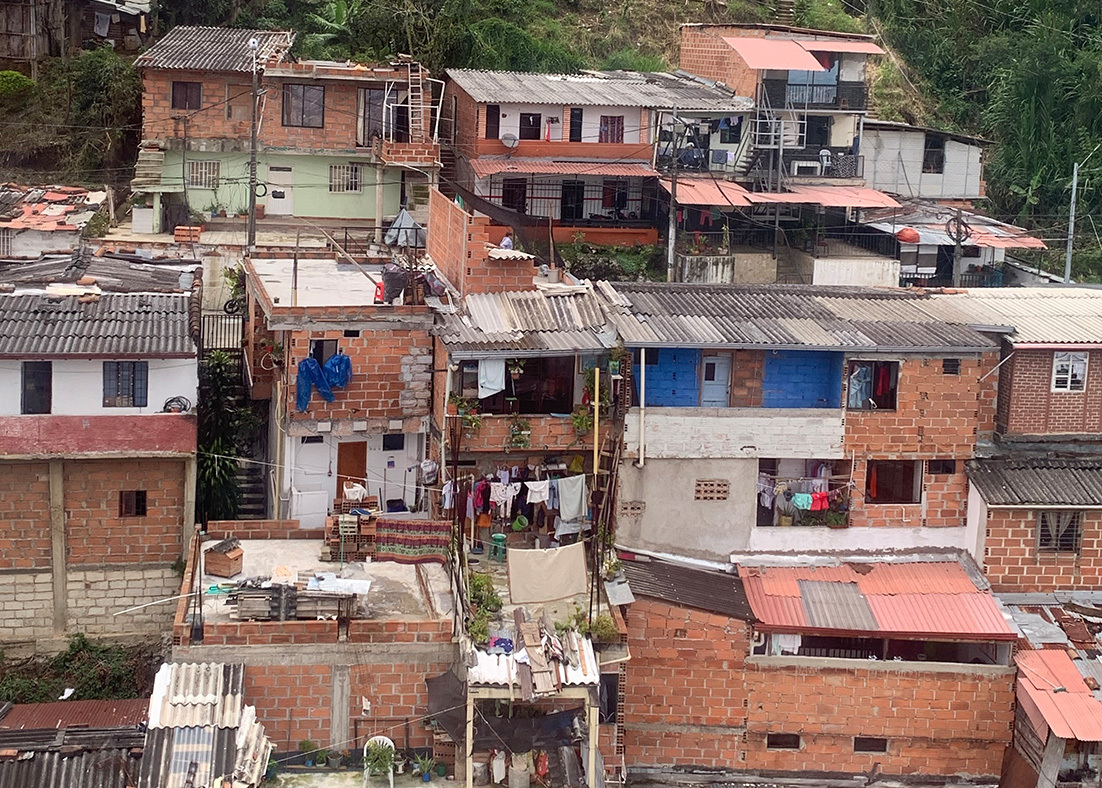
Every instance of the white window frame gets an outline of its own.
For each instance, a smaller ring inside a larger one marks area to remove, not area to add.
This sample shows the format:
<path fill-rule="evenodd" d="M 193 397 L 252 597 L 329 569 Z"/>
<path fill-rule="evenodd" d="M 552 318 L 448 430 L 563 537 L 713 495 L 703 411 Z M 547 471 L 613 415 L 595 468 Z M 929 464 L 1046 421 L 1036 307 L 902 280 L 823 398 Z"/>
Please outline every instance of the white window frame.
<path fill-rule="evenodd" d="M 218 188 L 220 176 L 220 162 L 216 160 L 188 160 L 188 186 L 192 188 L 208 189 L 213 190 Z"/>
<path fill-rule="evenodd" d="M 1089 353 L 1084 351 L 1056 351 L 1053 356 L 1052 377 L 1051 391 L 1055 393 L 1080 393 L 1085 392 L 1089 361 Z M 1081 371 L 1077 386 L 1074 372 L 1078 366 Z M 1066 368 L 1061 372 L 1061 366 Z"/>
<path fill-rule="evenodd" d="M 13 253 L 12 251 L 14 234 L 12 228 L 0 227 L 0 258 L 11 257 Z"/>
<path fill-rule="evenodd" d="M 362 169 L 360 164 L 355 163 L 335 164 L 329 166 L 329 193 L 361 193 L 363 188 Z"/>

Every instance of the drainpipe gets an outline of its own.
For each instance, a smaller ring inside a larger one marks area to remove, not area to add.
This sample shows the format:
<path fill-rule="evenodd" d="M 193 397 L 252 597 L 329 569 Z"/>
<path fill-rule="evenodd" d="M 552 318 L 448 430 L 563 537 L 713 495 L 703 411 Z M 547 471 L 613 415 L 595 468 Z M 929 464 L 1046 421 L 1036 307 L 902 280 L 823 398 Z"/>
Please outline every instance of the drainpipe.
<path fill-rule="evenodd" d="M 645 411 L 646 387 L 645 376 L 646 358 L 646 347 L 640 348 L 640 373 L 639 377 L 640 383 L 639 429 L 638 454 L 636 465 L 640 468 L 644 467 L 645 461 Z"/>

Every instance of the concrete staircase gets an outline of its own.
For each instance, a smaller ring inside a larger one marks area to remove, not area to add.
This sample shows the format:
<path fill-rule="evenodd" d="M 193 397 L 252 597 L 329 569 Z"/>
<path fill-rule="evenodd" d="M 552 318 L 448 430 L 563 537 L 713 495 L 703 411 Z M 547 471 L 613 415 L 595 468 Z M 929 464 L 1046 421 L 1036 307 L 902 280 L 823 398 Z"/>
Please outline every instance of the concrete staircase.
<path fill-rule="evenodd" d="M 147 188 L 160 185 L 162 181 L 165 154 L 163 150 L 148 148 L 140 148 L 135 168 L 135 175 L 131 182 L 131 189 Z"/>
<path fill-rule="evenodd" d="M 239 496 L 238 519 L 267 519 L 267 475 L 265 466 L 249 462 L 239 462 L 237 472 L 235 476 L 238 486 Z"/>

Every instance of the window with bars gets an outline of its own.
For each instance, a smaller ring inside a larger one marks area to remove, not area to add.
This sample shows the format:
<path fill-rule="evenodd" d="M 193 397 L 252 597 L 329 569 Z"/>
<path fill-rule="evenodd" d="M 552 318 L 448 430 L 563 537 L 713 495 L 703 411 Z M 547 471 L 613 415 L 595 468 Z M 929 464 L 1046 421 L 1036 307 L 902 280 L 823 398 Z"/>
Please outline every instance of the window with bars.
<path fill-rule="evenodd" d="M 220 161 L 188 161 L 188 185 L 193 188 L 210 189 L 217 189 L 219 185 Z"/>
<path fill-rule="evenodd" d="M 146 407 L 148 394 L 148 361 L 110 361 L 103 363 L 103 407 Z"/>
<path fill-rule="evenodd" d="M 599 132 L 599 142 L 604 143 L 623 143 L 624 139 L 624 116 L 601 116 Z"/>
<path fill-rule="evenodd" d="M 1052 386 L 1052 392 L 1081 392 L 1085 390 L 1085 383 L 1087 372 L 1089 354 L 1085 352 L 1056 352 L 1054 356 Z"/>
<path fill-rule="evenodd" d="M 147 491 L 143 490 L 135 490 L 133 491 L 120 491 L 119 496 L 119 517 L 135 517 L 146 516 L 147 512 Z"/>
<path fill-rule="evenodd" d="M 729 497 L 730 482 L 728 480 L 716 479 L 698 479 L 695 483 L 695 492 L 694 496 L 695 500 L 710 501 L 726 501 Z"/>
<path fill-rule="evenodd" d="M 12 249 L 13 233 L 10 228 L 0 228 L 0 258 L 12 256 Z"/>
<path fill-rule="evenodd" d="M 329 193 L 358 193 L 362 191 L 361 169 L 359 164 L 329 165 Z"/>
<path fill-rule="evenodd" d="M 1045 552 L 1068 552 L 1079 553 L 1081 542 L 1083 517 L 1081 511 L 1041 510 L 1038 514 L 1038 550 Z"/>

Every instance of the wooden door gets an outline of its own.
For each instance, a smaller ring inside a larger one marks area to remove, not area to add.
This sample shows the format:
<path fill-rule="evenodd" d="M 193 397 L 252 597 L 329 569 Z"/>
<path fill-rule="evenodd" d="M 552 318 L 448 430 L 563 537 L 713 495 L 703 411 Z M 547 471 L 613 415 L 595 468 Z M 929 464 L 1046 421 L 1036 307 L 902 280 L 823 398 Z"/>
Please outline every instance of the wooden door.
<path fill-rule="evenodd" d="M 343 491 L 345 480 L 361 484 L 366 488 L 368 484 L 365 478 L 367 469 L 367 441 L 355 441 L 353 442 L 342 442 L 338 444 L 337 473 L 337 498 L 343 497 Z"/>

